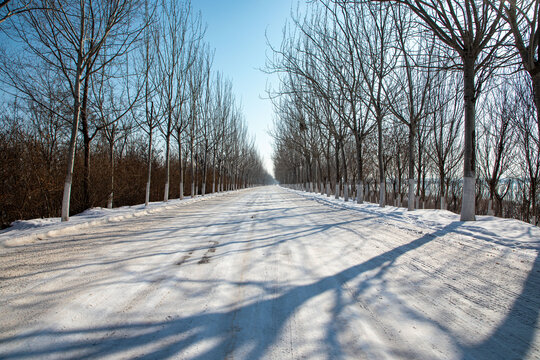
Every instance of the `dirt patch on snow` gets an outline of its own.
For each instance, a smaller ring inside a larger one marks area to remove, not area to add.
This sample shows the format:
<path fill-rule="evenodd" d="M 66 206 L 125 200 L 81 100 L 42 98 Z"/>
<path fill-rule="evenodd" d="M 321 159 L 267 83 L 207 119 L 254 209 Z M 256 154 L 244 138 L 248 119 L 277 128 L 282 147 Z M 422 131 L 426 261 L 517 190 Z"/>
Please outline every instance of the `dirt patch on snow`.
<path fill-rule="evenodd" d="M 199 261 L 198 264 L 206 264 L 210 262 L 211 255 L 209 254 L 215 253 L 216 249 L 216 246 L 220 243 L 216 241 L 211 241 L 212 244 L 207 250 L 203 256 Z"/>

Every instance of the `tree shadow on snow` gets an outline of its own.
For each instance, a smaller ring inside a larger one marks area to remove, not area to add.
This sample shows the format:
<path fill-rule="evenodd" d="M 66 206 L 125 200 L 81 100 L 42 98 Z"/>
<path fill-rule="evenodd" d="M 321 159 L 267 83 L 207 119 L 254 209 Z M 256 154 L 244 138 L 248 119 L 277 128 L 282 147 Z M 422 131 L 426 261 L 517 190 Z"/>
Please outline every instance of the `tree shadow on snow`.
<path fill-rule="evenodd" d="M 317 351 L 325 351 L 328 358 L 336 359 L 345 357 L 352 349 L 345 349 L 339 339 L 340 334 L 348 330 L 340 325 L 340 317 L 346 307 L 350 305 L 351 294 L 345 294 L 345 284 L 356 279 L 352 292 L 352 299 L 360 297 L 379 279 L 383 277 L 402 255 L 419 248 L 437 238 L 453 232 L 458 232 L 462 222 L 453 222 L 443 228 L 385 252 L 330 276 L 323 277 L 309 284 L 283 288 L 267 283 L 236 283 L 238 289 L 242 286 L 258 286 L 264 293 L 259 299 L 237 304 L 229 309 L 211 310 L 184 317 L 169 316 L 159 321 L 132 321 L 125 323 L 109 324 L 99 327 L 79 328 L 64 330 L 50 328 L 9 337 L 0 337 L 0 358 L 16 359 L 50 357 L 68 357 L 101 358 L 107 356 L 120 356 L 133 350 L 140 359 L 165 358 L 171 356 L 188 356 L 192 359 L 223 359 L 239 353 L 246 359 L 263 359 L 279 340 L 295 313 L 309 301 L 324 293 L 331 292 L 335 301 L 330 312 L 331 320 L 326 326 L 323 350 L 317 347 Z M 540 260 L 537 256 L 521 291 L 504 319 L 486 339 L 478 344 L 468 345 L 455 342 L 464 359 L 516 359 L 525 357 L 531 351 L 538 326 L 538 318 L 540 306 Z M 260 248 L 275 246 L 290 239 L 328 230 L 330 225 L 313 225 L 301 232 L 291 228 L 279 234 L 277 239 L 270 237 L 250 240 Z M 2 350 L 19 341 L 33 345 L 25 349 L 19 345 L 16 350 Z M 400 357 L 413 358 L 416 354 L 412 353 L 397 353 Z M 439 324 L 435 324 L 451 337 L 451 332 Z M 358 356 L 362 357 L 361 351 L 368 350 L 358 347 Z M 359 281 L 360 274 L 367 276 Z M 321 356 L 315 352 L 307 355 Z M 422 319 L 434 323 L 436 320 Z M 220 234 L 219 230 L 213 235 Z"/>
<path fill-rule="evenodd" d="M 521 292 L 514 302 L 503 320 L 491 334 L 484 340 L 480 343 L 467 346 L 460 346 L 463 353 L 462 359 L 521 359 L 526 358 L 532 348 L 536 332 L 540 330 L 538 321 L 540 309 L 540 256 L 537 254 L 532 267 L 525 281 Z M 537 346 L 535 349 L 537 354 L 540 350 Z"/>
<path fill-rule="evenodd" d="M 89 328 L 83 328 L 63 331 L 50 329 L 25 334 L 1 340 L 0 345 L 8 345 L 13 342 L 22 341 L 37 344 L 30 350 L 20 350 L 0 353 L 0 357 L 13 359 L 33 357 L 63 357 L 73 352 L 86 358 L 98 358 L 140 349 L 142 354 L 139 358 L 146 359 L 163 358 L 173 355 L 181 355 L 206 341 L 211 343 L 207 349 L 190 358 L 197 359 L 221 359 L 231 355 L 236 349 L 242 349 L 245 359 L 263 359 L 269 348 L 277 342 L 287 323 L 295 312 L 310 300 L 326 292 L 332 292 L 336 299 L 332 314 L 334 319 L 326 330 L 325 347 L 330 358 L 339 358 L 343 356 L 343 350 L 337 338 L 341 330 L 337 318 L 345 306 L 342 285 L 371 270 L 379 270 L 372 277 L 364 280 L 354 290 L 354 298 L 360 296 L 369 286 L 369 281 L 382 276 L 400 256 L 421 246 L 457 227 L 460 223 L 455 223 L 442 230 L 431 234 L 427 234 L 409 243 L 402 245 L 349 268 L 311 283 L 286 289 L 283 293 L 269 294 L 263 300 L 237 306 L 231 310 L 200 313 L 190 316 L 151 322 L 134 322 Z M 55 344 L 48 343 L 47 339 L 56 339 Z"/>

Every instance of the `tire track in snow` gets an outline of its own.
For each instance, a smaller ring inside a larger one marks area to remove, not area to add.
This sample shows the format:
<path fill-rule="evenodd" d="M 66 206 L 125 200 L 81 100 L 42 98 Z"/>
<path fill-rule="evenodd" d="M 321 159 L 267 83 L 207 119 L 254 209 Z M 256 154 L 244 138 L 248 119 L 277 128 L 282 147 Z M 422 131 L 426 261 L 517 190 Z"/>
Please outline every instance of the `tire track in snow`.
<path fill-rule="evenodd" d="M 333 288 L 335 303 L 332 316 L 332 324 L 340 324 L 335 329 L 328 332 L 328 336 L 334 349 L 331 358 L 353 357 L 357 356 L 363 358 L 392 358 L 397 355 L 358 347 L 355 343 L 354 338 L 344 336 L 339 330 L 344 328 L 355 327 L 359 330 L 363 327 L 377 332 L 379 337 L 384 337 L 389 344 L 395 344 L 398 340 L 398 333 L 378 319 L 377 313 L 372 310 L 370 300 L 363 299 L 345 279 L 339 277 L 335 279 Z M 351 229 L 347 229 L 347 212 L 339 209 L 325 213 L 325 224 L 331 224 L 323 231 L 309 237 L 309 246 L 305 246 L 307 255 L 306 259 L 311 264 L 310 268 L 315 269 L 319 279 L 332 274 L 339 273 L 345 263 L 356 264 L 354 260 L 350 261 L 349 258 L 355 257 L 356 240 L 347 236 Z M 319 216 L 306 212 L 303 217 L 306 223 L 313 227 L 317 227 L 321 225 Z M 333 260 L 323 262 L 318 257 L 320 250 L 314 251 L 317 246 L 324 246 L 324 254 Z M 304 208 L 308 206 L 304 199 L 300 198 L 294 201 L 295 208 Z M 353 303 L 357 306 L 356 311 L 352 311 L 348 308 L 342 307 L 343 303 Z M 342 341 L 346 341 L 350 345 L 344 348 L 345 354 L 340 347 L 340 341 L 339 337 L 343 337 Z M 354 221 L 371 221 L 362 219 L 368 216 L 355 214 Z M 338 239 L 346 244 L 327 245 L 332 243 Z M 411 346 L 407 345 L 407 352 L 413 350 Z M 365 319 L 360 323 L 353 319 Z M 380 255 L 387 250 L 379 250 Z M 341 264 L 341 266 L 332 266 L 332 264 Z M 356 236 L 360 237 L 363 234 L 357 233 Z M 408 342 L 401 340 L 403 344 Z"/>

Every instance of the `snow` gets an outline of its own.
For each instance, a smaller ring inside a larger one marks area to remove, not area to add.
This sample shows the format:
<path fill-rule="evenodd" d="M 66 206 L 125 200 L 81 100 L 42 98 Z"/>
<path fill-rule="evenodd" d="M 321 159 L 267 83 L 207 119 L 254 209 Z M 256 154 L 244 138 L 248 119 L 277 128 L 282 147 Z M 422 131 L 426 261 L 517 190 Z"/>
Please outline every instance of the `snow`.
<path fill-rule="evenodd" d="M 103 214 L 101 209 L 90 211 L 86 227 L 30 241 L 4 241 L 0 258 L 0 358 L 34 359 L 59 358 L 298 359 L 538 359 L 540 355 L 540 290 L 539 229 L 522 222 L 480 216 L 475 223 L 461 223 L 458 216 L 447 211 L 402 209 L 350 202 L 273 186 L 245 190 L 174 205 L 156 205 L 156 211 L 140 216 L 130 215 L 118 221 L 90 218 L 92 212 Z M 26 228 L 9 231 L 14 240 L 29 236 Z M 120 216 L 140 211 L 133 207 Z M 40 231 L 51 231 L 46 224 Z"/>
<path fill-rule="evenodd" d="M 183 206 L 193 202 L 225 194 L 227 192 L 206 195 L 203 197 L 199 196 L 192 198 L 188 196 L 181 200 L 176 199 L 165 202 L 150 202 L 147 207 L 143 204 L 132 206 L 124 206 L 111 209 L 99 207 L 89 209 L 79 214 L 70 217 L 69 222 L 61 222 L 61 217 L 47 218 L 40 218 L 28 220 L 22 220 L 14 221 L 9 228 L 0 231 L 0 247 L 22 245 L 61 235 L 74 234 L 84 229 L 95 226 L 105 224 L 109 222 L 116 222 L 135 217 L 142 216 L 168 210 L 178 206 Z"/>
<path fill-rule="evenodd" d="M 386 206 L 382 208 L 377 204 L 366 202 L 357 205 L 352 199 L 346 203 L 343 198 L 337 199 L 320 194 L 286 189 L 297 194 L 332 206 L 343 207 L 361 212 L 378 216 L 381 223 L 391 223 L 398 227 L 412 225 L 423 228 L 428 231 L 437 230 L 441 231 L 453 223 L 459 222 L 460 226 L 454 232 L 486 241 L 494 244 L 500 244 L 512 248 L 523 248 L 540 249 L 540 229 L 525 222 L 513 219 L 506 219 L 493 216 L 486 216 L 476 215 L 476 221 L 466 222 L 460 222 L 460 215 L 447 210 L 429 209 L 418 209 L 410 212 L 404 207 Z"/>

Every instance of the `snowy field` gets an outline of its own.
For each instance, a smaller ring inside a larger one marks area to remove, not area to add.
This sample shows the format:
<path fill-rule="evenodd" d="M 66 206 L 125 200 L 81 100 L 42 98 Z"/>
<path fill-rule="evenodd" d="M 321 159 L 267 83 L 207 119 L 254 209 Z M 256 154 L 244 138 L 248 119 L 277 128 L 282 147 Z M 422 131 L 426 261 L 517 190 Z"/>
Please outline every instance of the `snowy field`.
<path fill-rule="evenodd" d="M 540 309 L 540 229 L 519 221 L 484 217 L 473 223 L 459 223 L 459 216 L 446 211 L 420 210 L 408 213 L 405 209 L 368 204 L 358 205 L 331 198 L 270 186 L 164 204 L 154 203 L 149 210 L 141 207 L 90 210 L 68 224 L 44 220 L 16 223 L 14 228 L 0 232 L 0 359 L 52 358 L 299 359 L 540 359 L 539 313 Z"/>

